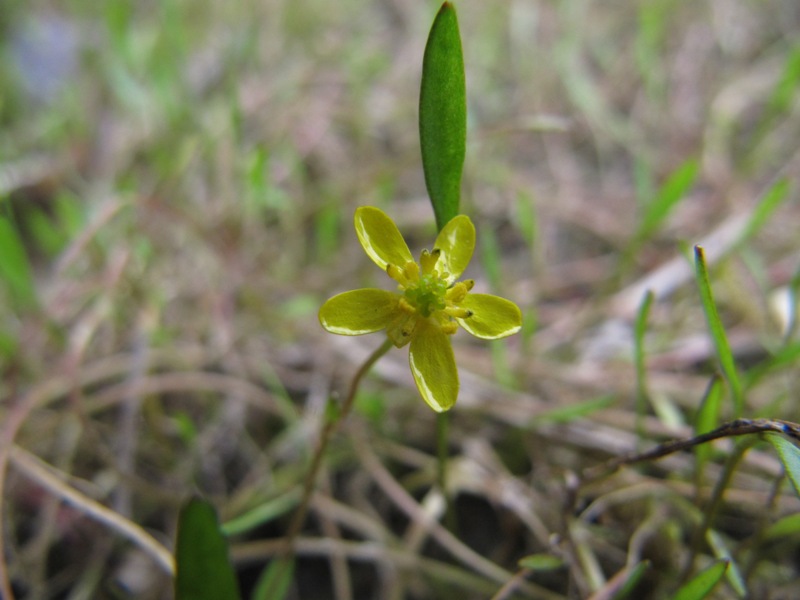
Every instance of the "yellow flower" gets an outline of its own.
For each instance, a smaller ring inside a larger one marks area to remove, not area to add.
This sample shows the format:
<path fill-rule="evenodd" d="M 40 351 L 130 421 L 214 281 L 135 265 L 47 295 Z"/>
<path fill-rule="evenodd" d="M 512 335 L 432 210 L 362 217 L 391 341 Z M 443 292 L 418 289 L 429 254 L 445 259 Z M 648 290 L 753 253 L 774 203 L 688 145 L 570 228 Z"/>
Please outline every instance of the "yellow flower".
<path fill-rule="evenodd" d="M 373 207 L 359 207 L 355 214 L 355 228 L 361 244 L 368 256 L 398 284 L 397 292 L 375 289 L 360 289 L 342 293 L 327 300 L 320 310 L 319 321 L 328 332 L 344 335 L 360 335 L 385 330 L 392 343 L 399 348 L 409 343 L 409 362 L 418 390 L 428 405 L 437 412 L 449 410 L 456 402 L 459 387 L 458 374 L 449 337 L 457 331 L 459 325 L 473 335 L 483 339 L 499 339 L 518 332 L 521 326 L 521 312 L 514 303 L 493 295 L 469 293 L 475 282 L 471 280 L 455 282 L 468 265 L 475 247 L 475 228 L 469 218 L 463 215 L 456 216 L 440 232 L 431 251 L 423 250 L 418 263 L 414 261 L 407 245 L 394 222 L 382 211 Z"/>

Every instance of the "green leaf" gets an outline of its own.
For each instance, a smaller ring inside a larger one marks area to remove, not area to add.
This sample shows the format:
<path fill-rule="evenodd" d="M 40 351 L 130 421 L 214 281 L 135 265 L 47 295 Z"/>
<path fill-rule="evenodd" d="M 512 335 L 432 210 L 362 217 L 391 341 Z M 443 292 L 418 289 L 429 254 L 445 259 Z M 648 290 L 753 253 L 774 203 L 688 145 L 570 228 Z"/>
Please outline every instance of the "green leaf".
<path fill-rule="evenodd" d="M 284 515 L 294 508 L 298 503 L 300 499 L 300 495 L 299 490 L 292 490 L 272 499 L 271 499 L 241 515 L 223 524 L 221 529 L 225 535 L 236 535 L 245 533 L 272 521 L 277 518 Z"/>
<path fill-rule="evenodd" d="M 634 332 L 634 357 L 636 369 L 636 386 L 637 394 L 636 406 L 637 434 L 644 440 L 643 421 L 645 415 L 647 400 L 649 396 L 647 389 L 644 342 L 648 317 L 653 302 L 654 296 L 651 290 L 648 290 L 643 298 L 637 313 Z"/>
<path fill-rule="evenodd" d="M 727 338 L 726 334 L 715 305 L 708 274 L 703 247 L 695 246 L 695 255 L 696 277 L 707 322 L 716 351 L 722 372 L 731 388 L 734 404 L 735 414 L 737 418 L 741 416 L 744 408 L 744 398 L 735 363 Z"/>
<path fill-rule="evenodd" d="M 605 395 L 603 396 L 552 409 L 536 415 L 531 421 L 531 423 L 541 424 L 542 423 L 567 423 L 576 419 L 586 417 L 592 413 L 606 408 L 612 405 L 616 402 L 616 398 L 612 395 Z"/>
<path fill-rule="evenodd" d="M 648 205 L 636 236 L 639 241 L 649 239 L 652 235 L 658 229 L 680 200 L 684 198 L 687 192 L 693 185 L 699 171 L 699 164 L 697 160 L 691 159 L 682 164 L 677 170 L 672 173 L 662 186 L 657 195 Z"/>
<path fill-rule="evenodd" d="M 695 416 L 695 422 L 694 426 L 695 436 L 711 431 L 720 425 L 719 418 L 723 387 L 721 377 L 715 373 L 707 387 L 703 398 Z M 695 448 L 696 462 L 695 470 L 698 481 L 702 479 L 703 470 L 711 455 L 712 447 L 708 444 L 700 444 Z"/>
<path fill-rule="evenodd" d="M 211 504 L 201 499 L 192 499 L 183 508 L 179 516 L 176 549 L 176 562 L 175 595 L 176 600 L 232 600 L 240 598 L 238 583 L 228 557 L 227 543 L 220 530 L 216 512 Z"/>
<path fill-rule="evenodd" d="M 252 600 L 283 600 L 287 595 L 293 578 L 295 566 L 294 560 L 290 558 L 274 560 L 263 570 L 252 596 Z"/>
<path fill-rule="evenodd" d="M 729 565 L 729 562 L 723 560 L 715 563 L 701 572 L 679 589 L 673 597 L 673 600 L 701 600 L 707 597 L 724 575 Z"/>
<path fill-rule="evenodd" d="M 714 530 L 709 529 L 706 534 L 706 540 L 717 558 L 729 563 L 725 572 L 728 582 L 735 592 L 738 597 L 743 598 L 747 597 L 747 590 L 745 582 L 741 572 L 733 558 L 731 551 L 722 536 Z"/>
<path fill-rule="evenodd" d="M 774 540 L 778 538 L 786 537 L 796 535 L 800 532 L 800 513 L 795 513 L 782 518 L 771 525 L 763 532 L 763 540 Z"/>
<path fill-rule="evenodd" d="M 594 597 L 610 598 L 612 600 L 622 600 L 629 597 L 636 587 L 644 574 L 651 566 L 650 560 L 645 560 L 630 567 L 625 567 L 611 578 L 602 591 Z"/>
<path fill-rule="evenodd" d="M 28 258 L 22 243 L 15 228 L 6 218 L 0 217 L 0 278 L 8 289 L 9 294 L 17 308 L 30 308 L 35 304 L 36 298 L 32 275 Z"/>
<path fill-rule="evenodd" d="M 786 472 L 794 487 L 796 493 L 800 498 L 800 449 L 794 444 L 779 434 L 766 434 L 767 439 L 773 446 L 777 452 Z"/>
<path fill-rule="evenodd" d="M 459 29 L 455 8 L 450 2 L 444 2 L 433 23 L 426 46 L 423 59 L 419 114 L 420 141 L 425 182 L 432 203 L 438 230 L 459 213 L 461 179 L 466 148 L 466 89 L 463 58 Z"/>
<path fill-rule="evenodd" d="M 519 560 L 518 564 L 522 568 L 540 572 L 556 570 L 565 566 L 564 562 L 561 558 L 548 554 L 539 553 L 527 556 Z"/>
<path fill-rule="evenodd" d="M 744 230 L 737 241 L 737 245 L 741 244 L 759 231 L 773 213 L 788 196 L 792 188 L 789 180 L 785 179 L 779 179 L 765 192 L 749 219 Z"/>

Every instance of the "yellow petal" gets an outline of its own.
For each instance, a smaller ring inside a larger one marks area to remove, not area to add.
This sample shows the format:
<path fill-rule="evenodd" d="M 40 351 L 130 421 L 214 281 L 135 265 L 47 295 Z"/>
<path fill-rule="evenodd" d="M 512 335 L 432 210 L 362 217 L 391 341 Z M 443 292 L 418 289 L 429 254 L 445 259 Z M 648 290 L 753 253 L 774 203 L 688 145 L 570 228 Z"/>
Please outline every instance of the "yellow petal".
<path fill-rule="evenodd" d="M 357 208 L 354 219 L 355 227 L 360 242 L 366 253 L 381 269 L 386 270 L 387 265 L 391 264 L 403 268 L 408 262 L 413 262 L 413 258 L 407 245 L 394 222 L 382 211 L 374 207 L 366 206 Z"/>
<path fill-rule="evenodd" d="M 522 318 L 520 309 L 513 302 L 497 296 L 484 294 L 475 294 L 471 293 L 458 305 L 473 312 L 472 316 L 458 320 L 459 324 L 472 335 L 484 339 L 499 339 L 517 333 L 521 327 Z"/>
<path fill-rule="evenodd" d="M 448 283 L 452 283 L 464 272 L 472 257 L 475 245 L 475 228 L 470 219 L 464 215 L 458 215 L 446 224 L 437 237 L 433 248 L 441 249 L 441 256 L 436 267 L 440 272 L 444 271 L 449 274 Z"/>
<path fill-rule="evenodd" d="M 439 327 L 424 320 L 419 322 L 410 345 L 409 354 L 409 364 L 418 389 L 422 397 L 435 412 L 443 412 L 448 410 L 455 404 L 459 389 L 458 374 L 450 339 Z"/>
<path fill-rule="evenodd" d="M 331 298 L 324 303 L 319 312 L 319 319 L 322 326 L 329 332 L 342 335 L 360 335 L 379 331 L 387 327 L 397 313 L 399 296 L 393 292 L 377 289 L 360 289 L 342 293 Z"/>

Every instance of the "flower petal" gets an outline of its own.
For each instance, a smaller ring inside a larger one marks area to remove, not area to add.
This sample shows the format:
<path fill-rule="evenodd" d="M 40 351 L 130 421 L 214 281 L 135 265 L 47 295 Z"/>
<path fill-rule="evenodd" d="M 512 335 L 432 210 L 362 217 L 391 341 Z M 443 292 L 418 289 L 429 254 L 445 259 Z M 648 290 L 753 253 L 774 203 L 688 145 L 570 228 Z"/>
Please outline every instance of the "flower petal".
<path fill-rule="evenodd" d="M 319 312 L 319 319 L 322 326 L 329 332 L 342 335 L 360 335 L 379 331 L 387 327 L 397 313 L 399 296 L 393 292 L 377 289 L 359 289 L 339 294 L 331 298 L 324 303 Z"/>
<path fill-rule="evenodd" d="M 407 245 L 394 222 L 382 210 L 369 206 L 356 209 L 354 220 L 356 232 L 360 242 L 366 253 L 381 269 L 385 270 L 389 263 L 401 268 L 409 262 L 413 262 L 413 258 Z"/>
<path fill-rule="evenodd" d="M 440 328 L 426 320 L 420 320 L 411 342 L 409 352 L 409 364 L 418 389 L 422 397 L 435 412 L 443 412 L 448 410 L 456 403 L 459 387 L 458 374 L 450 339 Z"/>
<path fill-rule="evenodd" d="M 440 271 L 444 270 L 449 274 L 448 283 L 452 283 L 463 273 L 472 257 L 475 246 L 476 235 L 474 226 L 469 218 L 464 215 L 458 215 L 448 222 L 436 238 L 434 248 L 438 248 L 442 251 L 438 266 Z"/>
<path fill-rule="evenodd" d="M 517 305 L 506 299 L 494 295 L 469 293 L 459 306 L 472 311 L 472 316 L 458 320 L 459 324 L 472 335 L 484 339 L 499 339 L 516 333 L 520 330 L 522 319 L 521 312 Z"/>

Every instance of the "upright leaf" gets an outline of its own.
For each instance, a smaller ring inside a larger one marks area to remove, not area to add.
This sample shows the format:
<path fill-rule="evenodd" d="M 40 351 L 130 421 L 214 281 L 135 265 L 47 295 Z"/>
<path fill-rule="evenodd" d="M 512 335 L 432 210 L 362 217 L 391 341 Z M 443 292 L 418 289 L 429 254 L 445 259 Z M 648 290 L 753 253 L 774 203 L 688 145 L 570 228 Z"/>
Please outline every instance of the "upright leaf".
<path fill-rule="evenodd" d="M 735 363 L 725 331 L 716 308 L 710 284 L 704 251 L 701 246 L 695 246 L 695 255 L 696 277 L 706 318 L 722 372 L 730 386 L 734 402 L 735 414 L 737 418 L 741 416 L 744 408 L 744 399 L 741 385 Z"/>
<path fill-rule="evenodd" d="M 459 213 L 461 179 L 466 148 L 466 89 L 462 48 L 455 7 L 449 2 L 444 2 L 433 23 L 426 46 L 423 59 L 419 114 L 419 123 L 422 160 L 426 185 L 433 207 L 438 229 L 442 229 L 446 223 Z"/>
<path fill-rule="evenodd" d="M 781 434 L 767 434 L 766 436 L 777 452 L 786 472 L 794 487 L 796 493 L 800 498 L 800 449 L 793 443 L 786 439 Z"/>
<path fill-rule="evenodd" d="M 20 309 L 31 308 L 36 301 L 36 296 L 32 274 L 27 254 L 14 226 L 6 218 L 0 217 L 0 282 L 4 283 L 15 306 Z"/>
<path fill-rule="evenodd" d="M 235 600 L 240 598 L 238 583 L 228 557 L 227 543 L 221 532 L 215 509 L 207 502 L 200 499 L 193 499 L 183 507 L 179 517 L 176 548 L 175 600 Z"/>

